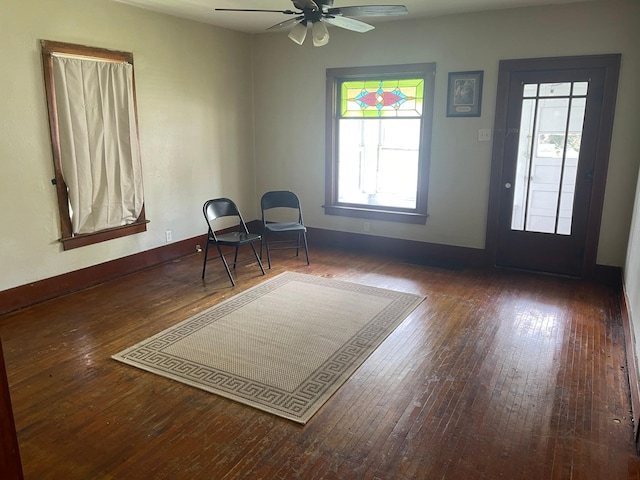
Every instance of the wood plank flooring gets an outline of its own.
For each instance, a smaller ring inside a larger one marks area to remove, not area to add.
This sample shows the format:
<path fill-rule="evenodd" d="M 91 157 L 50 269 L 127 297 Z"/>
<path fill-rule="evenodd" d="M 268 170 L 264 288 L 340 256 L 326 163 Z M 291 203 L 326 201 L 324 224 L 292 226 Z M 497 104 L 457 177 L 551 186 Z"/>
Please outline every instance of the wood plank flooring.
<path fill-rule="evenodd" d="M 622 325 L 615 292 L 602 285 L 542 275 L 505 271 L 450 270 L 395 263 L 391 260 L 338 251 L 312 249 L 310 266 L 289 252 L 274 253 L 268 277 L 290 270 L 425 295 L 427 299 L 403 322 L 305 426 L 300 425 L 114 361 L 109 356 L 263 280 L 255 264 L 238 265 L 237 286 L 232 289 L 220 264 L 210 262 L 204 283 L 201 279 L 201 255 L 195 255 L 0 317 L 0 327 L 25 478 L 29 480 L 62 479 L 610 479 L 640 478 L 640 461 L 634 453 Z"/>

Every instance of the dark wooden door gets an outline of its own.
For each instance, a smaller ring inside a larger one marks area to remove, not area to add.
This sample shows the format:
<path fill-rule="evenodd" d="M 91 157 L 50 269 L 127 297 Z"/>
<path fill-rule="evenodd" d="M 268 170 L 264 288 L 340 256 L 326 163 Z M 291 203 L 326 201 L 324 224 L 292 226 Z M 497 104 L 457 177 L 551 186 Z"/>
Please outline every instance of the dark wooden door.
<path fill-rule="evenodd" d="M 520 268 L 581 277 L 595 265 L 595 255 L 604 191 L 613 106 L 611 99 L 611 75 L 606 65 L 593 65 L 593 57 L 573 57 L 565 64 L 552 58 L 546 68 L 543 61 L 534 61 L 534 68 L 513 70 L 501 81 L 496 120 L 496 137 L 501 137 L 495 144 L 493 190 L 496 194 L 495 264 L 502 266 Z M 500 164 L 498 170 L 495 164 L 497 158 Z"/>

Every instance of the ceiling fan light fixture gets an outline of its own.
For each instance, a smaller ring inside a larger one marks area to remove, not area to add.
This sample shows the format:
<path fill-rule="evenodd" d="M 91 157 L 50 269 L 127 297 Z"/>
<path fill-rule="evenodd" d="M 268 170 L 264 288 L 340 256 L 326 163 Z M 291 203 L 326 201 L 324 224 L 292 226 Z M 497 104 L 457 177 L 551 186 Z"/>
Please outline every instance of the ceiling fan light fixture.
<path fill-rule="evenodd" d="M 312 31 L 313 45 L 316 47 L 325 46 L 329 41 L 329 33 L 327 28 L 324 22 L 319 21 L 312 24 Z"/>
<path fill-rule="evenodd" d="M 296 24 L 291 30 L 288 35 L 290 39 L 299 45 L 302 45 L 306 37 L 307 33 L 307 25 L 305 20 L 301 22 Z"/>
<path fill-rule="evenodd" d="M 333 7 L 334 0 L 291 0 L 296 10 L 216 8 L 215 11 L 240 12 L 258 12 L 279 13 L 287 15 L 294 15 L 295 17 L 278 23 L 266 29 L 269 31 L 293 27 L 288 34 L 289 38 L 297 44 L 302 45 L 306 39 L 308 27 L 312 30 L 313 45 L 317 47 L 326 45 L 329 40 L 329 34 L 326 23 L 347 30 L 362 33 L 373 30 L 374 26 L 354 18 L 359 16 L 370 17 L 380 17 L 406 15 L 408 11 L 405 5 L 355 5 L 343 7 Z"/>

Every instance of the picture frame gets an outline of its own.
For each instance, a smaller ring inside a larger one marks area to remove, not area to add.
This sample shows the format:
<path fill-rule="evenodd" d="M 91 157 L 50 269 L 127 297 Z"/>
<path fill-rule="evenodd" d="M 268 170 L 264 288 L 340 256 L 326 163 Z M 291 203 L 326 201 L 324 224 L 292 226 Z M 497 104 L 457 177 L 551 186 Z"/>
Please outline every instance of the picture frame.
<path fill-rule="evenodd" d="M 446 113 L 447 117 L 479 117 L 481 113 L 482 90 L 483 80 L 483 71 L 467 71 L 463 72 L 450 72 L 448 75 L 448 84 L 447 107 Z"/>

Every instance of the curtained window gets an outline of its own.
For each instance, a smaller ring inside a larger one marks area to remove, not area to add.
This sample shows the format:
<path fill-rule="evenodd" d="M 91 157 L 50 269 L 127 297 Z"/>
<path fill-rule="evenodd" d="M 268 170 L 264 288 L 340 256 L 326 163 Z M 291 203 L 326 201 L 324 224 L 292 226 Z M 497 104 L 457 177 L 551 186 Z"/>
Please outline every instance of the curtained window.
<path fill-rule="evenodd" d="M 57 189 L 63 244 L 65 250 L 99 242 L 146 230 L 140 152 L 139 148 L 133 64 L 133 54 L 55 42 L 41 41 L 51 131 L 55 176 L 53 182 Z"/>

